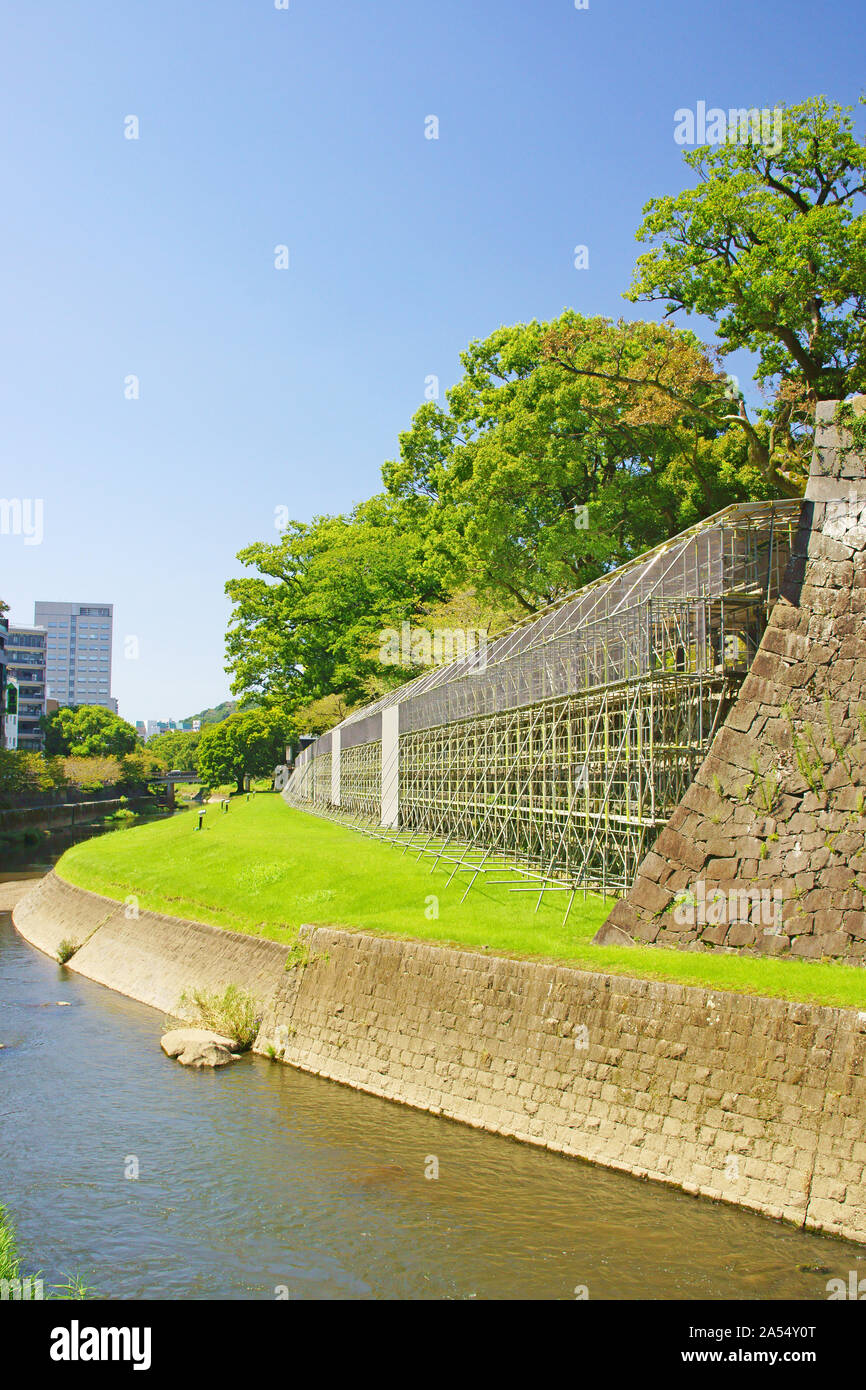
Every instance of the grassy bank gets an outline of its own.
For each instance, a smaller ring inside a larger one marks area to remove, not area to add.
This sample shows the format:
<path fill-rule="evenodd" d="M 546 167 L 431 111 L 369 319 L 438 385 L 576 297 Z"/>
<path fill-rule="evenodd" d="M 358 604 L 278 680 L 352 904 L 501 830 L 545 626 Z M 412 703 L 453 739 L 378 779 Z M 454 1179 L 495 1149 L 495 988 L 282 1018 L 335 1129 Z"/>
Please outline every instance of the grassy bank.
<path fill-rule="evenodd" d="M 71 1277 L 65 1284 L 51 1286 L 45 1291 L 40 1273 L 29 1275 L 22 1269 L 17 1250 L 15 1231 L 8 1209 L 0 1202 L 0 1281 L 5 1281 L 5 1286 L 20 1284 L 17 1297 L 27 1300 L 37 1300 L 42 1297 L 64 1300 L 79 1300 L 95 1296 L 94 1291 L 89 1289 L 78 1276 Z"/>
<path fill-rule="evenodd" d="M 8 1210 L 0 1203 L 0 1280 L 12 1280 L 20 1278 L 20 1262 L 18 1258 L 14 1230 Z"/>
<path fill-rule="evenodd" d="M 196 831 L 197 811 L 74 845 L 58 862 L 57 873 L 69 882 L 119 900 L 135 892 L 140 907 L 292 943 L 300 924 L 341 926 L 513 955 L 554 959 L 580 968 L 762 995 L 851 1007 L 866 1007 L 866 970 L 838 964 L 695 953 L 646 947 L 597 947 L 590 941 L 613 904 L 597 895 L 577 896 L 566 927 L 562 927 L 566 894 L 548 893 L 535 913 L 536 895 L 478 880 L 464 902 L 465 874 L 447 886 L 450 867 L 431 870 L 430 863 L 341 826 L 287 807 L 277 795 L 263 794 L 249 800 L 235 797 L 227 814 L 214 804 L 207 808 L 204 831 Z"/>

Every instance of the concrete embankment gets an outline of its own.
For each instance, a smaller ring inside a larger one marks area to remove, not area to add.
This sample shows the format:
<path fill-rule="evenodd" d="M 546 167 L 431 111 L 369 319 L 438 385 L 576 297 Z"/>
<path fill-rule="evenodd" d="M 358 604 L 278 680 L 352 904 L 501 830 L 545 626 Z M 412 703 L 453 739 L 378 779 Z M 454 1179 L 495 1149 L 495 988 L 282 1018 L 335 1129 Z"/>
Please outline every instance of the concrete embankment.
<path fill-rule="evenodd" d="M 63 937 L 83 942 L 69 968 L 158 1008 L 172 1011 L 184 989 L 237 983 L 257 994 L 265 1010 L 256 1050 L 323 1077 L 498 1133 L 854 1240 L 866 1241 L 866 1016 L 851 1010 L 798 1004 L 588 972 L 327 928 L 304 928 L 302 951 L 272 942 L 141 911 L 137 919 L 124 916 L 124 905 L 69 886 L 51 874 L 16 905 L 14 924 L 31 943 L 53 955 Z"/>
<path fill-rule="evenodd" d="M 33 806 L 12 807 L 0 810 L 0 835 L 26 829 L 55 830 L 68 829 L 102 820 L 120 810 L 134 810 L 141 805 L 154 806 L 154 797 L 143 795 L 130 797 L 119 797 L 49 803 Z"/>
<path fill-rule="evenodd" d="M 286 962 L 286 947 L 272 941 L 150 912 L 139 913 L 134 901 L 119 902 L 69 885 L 52 872 L 14 906 L 13 920 L 20 934 L 41 950 L 56 957 L 61 941 L 72 941 L 77 948 L 67 967 L 94 981 L 168 1013 L 179 1013 L 180 996 L 191 988 L 218 989 L 232 982 L 253 993 L 263 1004 L 275 988 Z"/>

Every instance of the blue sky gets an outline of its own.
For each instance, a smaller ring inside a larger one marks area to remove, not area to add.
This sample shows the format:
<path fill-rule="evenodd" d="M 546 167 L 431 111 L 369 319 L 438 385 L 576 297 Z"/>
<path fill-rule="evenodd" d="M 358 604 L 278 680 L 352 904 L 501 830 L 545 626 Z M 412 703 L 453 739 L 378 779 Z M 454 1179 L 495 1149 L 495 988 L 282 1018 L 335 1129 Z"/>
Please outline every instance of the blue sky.
<path fill-rule="evenodd" d="M 370 496 L 434 373 L 443 391 L 459 373 L 458 351 L 503 323 L 554 316 L 568 305 L 586 313 L 636 314 L 623 299 L 638 249 L 633 237 L 645 201 L 691 181 L 673 134 L 675 109 L 697 105 L 771 106 L 820 92 L 854 105 L 862 87 L 862 9 L 851 0 L 702 3 L 590 0 L 586 11 L 567 0 L 293 0 L 286 12 L 262 0 L 89 0 L 1 4 L 3 175 L 0 496 L 44 499 L 44 540 L 0 534 L 0 590 L 17 622 L 31 623 L 34 599 L 115 603 L 114 691 L 126 718 L 180 717 L 226 697 L 224 580 L 241 570 L 235 552 L 255 539 L 275 539 L 275 508 L 303 520 Z M 574 270 L 576 244 L 589 247 L 589 270 Z M 289 269 L 273 266 L 277 245 L 289 247 Z M 123 657 L 124 637 L 138 638 L 138 659 Z M 124 382 L 138 376 L 140 399 L 125 399 Z M 424 138 L 429 115 L 439 118 L 439 140 Z M 141 123 L 137 141 L 123 135 L 130 114 Z"/>

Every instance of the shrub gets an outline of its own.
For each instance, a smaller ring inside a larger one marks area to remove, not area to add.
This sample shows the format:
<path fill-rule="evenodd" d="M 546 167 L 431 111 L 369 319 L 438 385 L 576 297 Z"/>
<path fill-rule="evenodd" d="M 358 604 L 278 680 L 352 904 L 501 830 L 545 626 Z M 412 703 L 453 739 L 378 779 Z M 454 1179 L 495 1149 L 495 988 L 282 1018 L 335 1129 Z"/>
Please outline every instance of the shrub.
<path fill-rule="evenodd" d="M 120 763 L 118 759 L 106 756 L 86 757 L 69 756 L 61 760 L 66 781 L 75 785 L 85 792 L 102 790 L 106 786 L 111 786 L 120 780 Z"/>
<path fill-rule="evenodd" d="M 166 762 L 146 749 L 140 749 L 134 753 L 126 755 L 119 760 L 119 772 L 117 780 L 129 786 L 145 786 L 150 779 L 168 771 Z"/>
<path fill-rule="evenodd" d="M 182 995 L 180 1002 L 181 1006 L 193 1007 L 198 1013 L 201 1025 L 232 1039 L 240 1051 L 248 1050 L 254 1042 L 261 1020 L 260 1009 L 254 996 L 234 984 L 228 984 L 222 992 L 196 989 Z"/>
<path fill-rule="evenodd" d="M 12 1280 L 18 1278 L 20 1273 L 20 1265 L 17 1255 L 14 1230 L 7 1208 L 0 1203 L 0 1279 Z"/>
<path fill-rule="evenodd" d="M 0 750 L 0 798 L 30 793 L 33 794 L 66 784 L 61 760 L 19 750 Z"/>

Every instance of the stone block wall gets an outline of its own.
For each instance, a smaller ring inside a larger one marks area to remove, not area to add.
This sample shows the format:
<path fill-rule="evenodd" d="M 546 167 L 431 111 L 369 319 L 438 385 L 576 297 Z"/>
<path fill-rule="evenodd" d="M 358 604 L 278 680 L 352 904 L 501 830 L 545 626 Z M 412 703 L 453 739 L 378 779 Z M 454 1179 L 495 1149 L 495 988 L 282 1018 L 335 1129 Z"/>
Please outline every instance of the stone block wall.
<path fill-rule="evenodd" d="M 630 892 L 618 903 L 596 937 L 597 943 L 633 941 L 694 949 L 722 949 L 866 963 L 866 453 L 855 448 L 851 431 L 834 423 L 838 404 L 824 401 L 817 409 L 815 446 L 797 540 L 784 585 L 752 667 L 725 722 L 687 793 L 641 866 Z M 850 404 L 855 420 L 866 420 L 866 396 Z"/>
<path fill-rule="evenodd" d="M 306 929 L 307 962 L 284 973 L 267 1009 L 256 1047 L 306 1071 L 484 1129 L 806 1226 L 861 1240 L 866 1238 L 866 1014 L 586 972 L 539 962 L 519 961 L 323 928 Z"/>
<path fill-rule="evenodd" d="M 255 995 L 263 1003 L 271 995 L 284 966 L 288 948 L 274 941 L 142 910 L 136 915 L 136 906 L 76 888 L 51 872 L 14 907 L 13 921 L 20 934 L 45 953 L 55 957 L 64 938 L 75 943 L 78 949 L 67 964 L 74 972 L 171 1015 L 189 1014 L 180 1005 L 181 995 L 193 989 L 221 990 L 231 982 Z"/>

